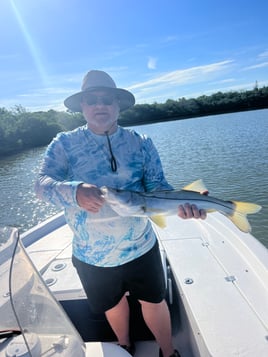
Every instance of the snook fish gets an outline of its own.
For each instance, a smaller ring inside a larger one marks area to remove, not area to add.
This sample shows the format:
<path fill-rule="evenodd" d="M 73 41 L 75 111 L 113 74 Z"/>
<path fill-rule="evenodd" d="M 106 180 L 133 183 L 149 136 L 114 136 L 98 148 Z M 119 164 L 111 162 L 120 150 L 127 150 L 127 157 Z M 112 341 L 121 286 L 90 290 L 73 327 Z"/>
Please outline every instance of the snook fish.
<path fill-rule="evenodd" d="M 234 201 L 226 201 L 212 197 L 207 195 L 208 192 L 202 180 L 198 180 L 180 190 L 145 192 L 137 192 L 113 189 L 105 187 L 101 188 L 102 193 L 105 200 L 116 213 L 121 216 L 146 216 L 152 219 L 155 223 L 161 227 L 165 227 L 165 216 L 173 215 L 177 215 L 178 211 L 178 206 L 187 203 L 194 204 L 200 209 L 204 209 L 207 213 L 217 211 L 228 217 L 242 232 L 250 232 L 251 228 L 247 218 L 247 214 L 254 214 L 261 210 L 261 206 L 253 203 Z"/>

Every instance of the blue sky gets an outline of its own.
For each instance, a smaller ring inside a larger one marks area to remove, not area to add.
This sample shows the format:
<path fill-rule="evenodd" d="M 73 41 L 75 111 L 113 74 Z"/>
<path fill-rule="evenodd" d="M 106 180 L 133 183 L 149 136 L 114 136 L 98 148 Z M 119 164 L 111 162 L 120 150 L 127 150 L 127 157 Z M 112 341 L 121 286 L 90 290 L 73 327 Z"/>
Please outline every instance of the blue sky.
<path fill-rule="evenodd" d="M 267 24 L 268 0 L 229 0 L 223 1 L 201 0 L 143 0 L 0 0 L 0 106 L 10 109 L 19 104 L 31 111 L 55 109 L 64 110 L 63 101 L 66 97 L 80 90 L 83 75 L 90 69 L 100 69 L 109 72 L 119 87 L 129 89 L 136 97 L 137 103 L 162 103 L 168 99 L 189 98 L 221 91 L 253 89 L 257 80 L 259 87 L 268 86 L 268 28 Z"/>

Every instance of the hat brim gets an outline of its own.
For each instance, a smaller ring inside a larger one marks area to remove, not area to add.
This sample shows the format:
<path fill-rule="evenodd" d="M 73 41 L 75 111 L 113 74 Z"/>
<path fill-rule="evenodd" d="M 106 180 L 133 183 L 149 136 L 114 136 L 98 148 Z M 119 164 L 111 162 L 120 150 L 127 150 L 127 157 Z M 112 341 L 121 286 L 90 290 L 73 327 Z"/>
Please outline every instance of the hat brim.
<path fill-rule="evenodd" d="M 114 93 L 115 96 L 119 99 L 119 103 L 120 111 L 123 111 L 131 107 L 135 104 L 135 99 L 134 95 L 130 92 L 124 89 L 118 88 L 96 87 L 91 87 L 89 90 L 81 91 L 65 99 L 64 104 L 65 106 L 73 112 L 82 112 L 81 106 L 81 102 L 84 95 L 87 93 L 94 91 L 108 91 Z"/>

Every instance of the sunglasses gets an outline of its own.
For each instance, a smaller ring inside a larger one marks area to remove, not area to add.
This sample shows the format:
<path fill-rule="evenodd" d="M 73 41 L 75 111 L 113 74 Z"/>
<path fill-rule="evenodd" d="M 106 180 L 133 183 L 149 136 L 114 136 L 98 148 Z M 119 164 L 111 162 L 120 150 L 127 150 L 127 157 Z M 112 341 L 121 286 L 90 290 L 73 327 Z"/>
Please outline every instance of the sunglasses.
<path fill-rule="evenodd" d="M 99 96 L 92 94 L 88 95 L 84 98 L 84 102 L 89 106 L 91 106 L 95 105 L 100 104 L 108 106 L 113 104 L 115 100 L 115 97 L 111 95 L 105 95 Z"/>

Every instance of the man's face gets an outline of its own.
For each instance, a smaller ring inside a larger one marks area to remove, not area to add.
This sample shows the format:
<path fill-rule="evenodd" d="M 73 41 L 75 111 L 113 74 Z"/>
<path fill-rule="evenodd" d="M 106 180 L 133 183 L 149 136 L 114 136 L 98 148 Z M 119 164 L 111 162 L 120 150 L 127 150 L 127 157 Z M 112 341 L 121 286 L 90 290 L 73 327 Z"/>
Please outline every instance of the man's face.
<path fill-rule="evenodd" d="M 85 93 L 81 103 L 82 112 L 87 122 L 88 126 L 90 130 L 97 134 L 104 134 L 106 131 L 110 134 L 116 130 L 117 126 L 117 121 L 119 114 L 120 110 L 118 100 L 112 93 L 104 91 L 95 91 L 87 94 Z"/>

